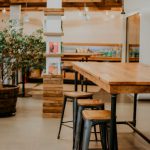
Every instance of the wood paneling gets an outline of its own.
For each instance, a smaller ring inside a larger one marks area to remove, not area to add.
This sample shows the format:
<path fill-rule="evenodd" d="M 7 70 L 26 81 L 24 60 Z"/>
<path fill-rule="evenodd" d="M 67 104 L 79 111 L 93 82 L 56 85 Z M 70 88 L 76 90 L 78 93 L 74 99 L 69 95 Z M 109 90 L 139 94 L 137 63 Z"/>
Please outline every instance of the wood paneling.
<path fill-rule="evenodd" d="M 61 116 L 63 101 L 63 80 L 61 75 L 44 75 L 43 78 L 43 117 L 56 118 L 60 117 Z"/>

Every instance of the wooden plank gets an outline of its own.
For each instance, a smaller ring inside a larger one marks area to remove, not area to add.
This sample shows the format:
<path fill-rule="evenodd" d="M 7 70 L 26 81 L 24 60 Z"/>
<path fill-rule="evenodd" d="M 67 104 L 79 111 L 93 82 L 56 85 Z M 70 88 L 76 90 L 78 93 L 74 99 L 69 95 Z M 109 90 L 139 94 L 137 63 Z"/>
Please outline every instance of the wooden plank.
<path fill-rule="evenodd" d="M 61 118 L 61 113 L 43 113 L 43 118 Z"/>
<path fill-rule="evenodd" d="M 26 3 L 27 2 L 27 3 L 39 3 L 39 2 L 47 2 L 47 0 L 10 0 L 11 3 Z M 101 2 L 102 0 L 62 0 L 62 2 L 69 3 L 69 2 L 75 2 L 75 3 L 79 3 L 80 2 L 81 3 Z M 3 2 L 4 0 L 1 0 Z M 5 0 L 5 1 L 7 1 Z"/>
<path fill-rule="evenodd" d="M 58 102 L 59 101 L 63 101 L 63 97 L 61 96 L 57 97 L 59 96 L 51 97 L 45 96 L 43 97 L 44 101 L 54 101 Z"/>
<path fill-rule="evenodd" d="M 147 85 L 138 85 L 140 86 L 136 85 L 120 85 L 118 86 L 111 86 L 110 89 L 110 93 L 118 94 L 122 93 L 126 94 L 127 93 L 150 93 L 150 85 L 145 86 Z"/>
<path fill-rule="evenodd" d="M 46 16 L 50 15 L 54 15 L 58 16 L 56 15 L 61 16 L 59 15 L 63 16 L 64 14 L 64 9 L 62 8 L 57 9 L 55 8 L 45 8 L 44 11 L 44 15 Z"/>
<path fill-rule="evenodd" d="M 47 106 L 48 107 L 53 106 L 51 107 L 55 106 L 58 107 L 56 106 L 61 106 L 62 108 L 63 102 L 64 101 L 59 101 L 53 100 L 55 101 L 43 101 L 43 106 Z"/>
<path fill-rule="evenodd" d="M 43 84 L 43 88 L 56 88 L 54 87 L 59 88 L 63 88 L 63 85 L 61 84 L 45 84 L 47 83 Z"/>
<path fill-rule="evenodd" d="M 51 80 L 45 80 L 44 79 L 43 84 L 56 84 L 54 85 L 59 84 L 63 84 L 63 80 L 57 81 L 53 80 L 55 81 Z"/>
<path fill-rule="evenodd" d="M 63 78 L 58 78 L 48 77 L 44 77 L 44 79 L 42 80 L 47 81 L 53 81 L 57 83 L 58 82 L 59 84 L 59 81 L 63 81 Z"/>
<path fill-rule="evenodd" d="M 61 113 L 62 111 L 62 107 L 53 107 L 55 106 L 51 107 L 45 107 L 44 105 L 43 109 L 43 113 Z"/>
<path fill-rule="evenodd" d="M 102 57 L 94 56 L 96 57 L 93 56 L 91 57 L 89 57 L 88 60 L 91 61 L 103 61 L 116 62 L 121 62 L 121 58 L 115 57 Z"/>
<path fill-rule="evenodd" d="M 52 16 L 50 15 L 55 16 L 63 16 L 65 14 L 62 12 L 44 12 L 44 16 Z"/>
<path fill-rule="evenodd" d="M 46 81 L 53 81 L 57 82 L 58 81 L 62 81 L 63 80 L 62 76 L 60 76 L 57 78 L 58 77 L 53 77 L 53 74 L 52 76 L 50 75 L 46 77 L 45 76 L 43 80 Z"/>
<path fill-rule="evenodd" d="M 73 64 L 73 68 L 81 74 L 98 85 L 106 91 L 110 93 L 115 93 L 113 94 L 120 93 L 149 93 L 150 91 L 150 65 L 146 65 L 138 63 L 105 63 L 87 62 L 74 62 Z"/>
<path fill-rule="evenodd" d="M 53 92 L 58 91 L 56 92 L 60 91 L 63 91 L 63 88 L 61 87 L 62 88 L 58 87 L 53 88 L 55 87 L 46 87 L 48 88 L 44 88 L 42 89 L 46 92 L 49 91 Z"/>
<path fill-rule="evenodd" d="M 83 9 L 85 2 L 87 6 L 87 7 L 91 7 L 98 10 L 111 10 L 112 7 L 117 7 L 121 8 L 122 4 L 122 1 L 121 0 L 117 1 L 112 0 L 106 1 L 105 2 L 102 0 L 64 0 L 62 1 L 63 7 L 66 7 L 71 8 L 71 9 L 76 7 L 76 9 L 80 7 L 80 9 Z M 15 5 L 20 4 L 23 6 L 21 7 L 26 7 L 26 2 L 28 5 L 28 9 L 29 7 L 36 8 L 35 10 L 37 10 L 37 7 L 46 7 L 46 4 L 47 0 L 12 0 L 8 1 L 10 0 L 5 0 L 5 2 L 0 2 L 1 6 L 5 6 L 9 7 L 11 5 Z"/>
<path fill-rule="evenodd" d="M 11 4 L 12 3 L 32 3 L 43 2 L 47 2 L 47 0 L 9 0 Z"/>
<path fill-rule="evenodd" d="M 43 91 L 43 96 L 46 97 L 54 97 L 59 96 L 57 97 L 62 96 L 63 96 L 63 91 Z"/>
<path fill-rule="evenodd" d="M 64 9 L 62 8 L 45 8 L 44 11 L 47 12 L 64 12 Z"/>

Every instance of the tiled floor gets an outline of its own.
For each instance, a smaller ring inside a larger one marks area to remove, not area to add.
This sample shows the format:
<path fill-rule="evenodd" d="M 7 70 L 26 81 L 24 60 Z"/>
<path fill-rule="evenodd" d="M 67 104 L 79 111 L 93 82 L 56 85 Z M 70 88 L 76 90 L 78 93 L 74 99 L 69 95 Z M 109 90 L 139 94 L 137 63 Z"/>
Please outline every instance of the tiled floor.
<path fill-rule="evenodd" d="M 30 90 L 30 94 L 33 94 L 33 97 L 27 98 L 19 98 L 17 105 L 17 112 L 16 116 L 7 118 L 0 118 L 0 150 L 72 150 L 72 130 L 68 128 L 63 127 L 60 140 L 57 140 L 57 136 L 59 121 L 59 119 L 48 119 L 42 118 L 42 98 L 41 93 L 42 85 L 38 86 L 32 86 L 33 90 Z M 136 134 L 132 132 L 130 128 L 124 125 L 118 125 L 118 134 L 119 150 L 150 150 L 150 145 L 148 144 Z M 146 135 L 150 137 L 150 101 L 140 101 L 138 104 L 138 108 L 137 127 L 143 131 Z M 120 120 L 124 119 L 128 120 L 131 119 L 132 111 L 132 96 L 121 95 L 118 99 L 117 110 L 117 119 Z M 100 88 L 93 86 L 89 87 L 89 91 L 96 92 L 95 98 L 102 98 L 106 103 L 106 108 L 110 108 L 109 95 L 103 92 L 98 92 Z M 71 118 L 71 114 L 72 110 L 71 103 L 69 103 L 65 115 L 65 119 Z M 69 85 L 64 85 L 64 90 L 73 90 L 73 87 Z M 100 146 L 99 144 L 91 142 L 90 147 L 95 148 Z"/>

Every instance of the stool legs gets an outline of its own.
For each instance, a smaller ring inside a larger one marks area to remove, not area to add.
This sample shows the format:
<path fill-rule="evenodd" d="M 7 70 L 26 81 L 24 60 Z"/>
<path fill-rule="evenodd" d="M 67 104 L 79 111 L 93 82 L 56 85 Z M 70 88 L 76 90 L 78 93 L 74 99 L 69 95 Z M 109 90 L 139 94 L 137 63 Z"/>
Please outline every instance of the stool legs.
<path fill-rule="evenodd" d="M 84 125 L 84 130 L 83 137 L 83 141 L 82 150 L 88 150 L 90 140 L 90 136 L 92 124 L 92 122 L 88 120 L 85 120 Z"/>
<path fill-rule="evenodd" d="M 74 99 L 73 104 L 73 150 L 75 145 L 75 141 L 76 127 L 77 113 L 77 99 Z"/>
<path fill-rule="evenodd" d="M 105 123 L 101 125 L 101 138 L 102 148 L 103 150 L 107 150 L 108 149 L 107 146 L 107 127 Z"/>
<path fill-rule="evenodd" d="M 118 146 L 117 133 L 117 124 L 115 127 L 115 142 L 114 149 L 117 150 L 118 150 Z"/>
<path fill-rule="evenodd" d="M 78 111 L 77 117 L 78 115 L 77 120 L 76 130 L 75 141 L 75 148 L 74 146 L 75 150 L 78 150 L 79 143 L 81 139 L 80 133 L 81 133 L 82 119 L 82 113 L 83 107 L 79 106 Z"/>
<path fill-rule="evenodd" d="M 64 97 L 64 101 L 63 106 L 61 117 L 60 123 L 59 130 L 58 134 L 57 139 L 60 139 L 60 134 L 62 126 L 64 114 L 65 109 L 66 105 L 67 99 L 68 98 Z"/>
<path fill-rule="evenodd" d="M 75 143 L 75 147 L 74 145 L 75 150 L 80 150 L 81 149 L 81 145 L 82 137 L 81 138 L 82 134 L 82 131 L 81 131 L 83 127 L 81 126 L 83 126 L 82 111 L 83 110 L 86 108 L 92 108 L 90 107 L 86 107 L 88 106 L 82 107 L 84 106 L 79 106 L 77 112 L 77 119 L 76 128 Z M 104 110 L 104 105 L 100 105 L 102 106 L 98 106 L 97 109 L 100 110 Z M 93 127 L 95 127 L 94 130 L 95 135 L 95 139 L 97 140 L 96 125 Z"/>
<path fill-rule="evenodd" d="M 95 140 L 98 141 L 97 134 L 96 125 L 93 126 L 94 128 Z"/>

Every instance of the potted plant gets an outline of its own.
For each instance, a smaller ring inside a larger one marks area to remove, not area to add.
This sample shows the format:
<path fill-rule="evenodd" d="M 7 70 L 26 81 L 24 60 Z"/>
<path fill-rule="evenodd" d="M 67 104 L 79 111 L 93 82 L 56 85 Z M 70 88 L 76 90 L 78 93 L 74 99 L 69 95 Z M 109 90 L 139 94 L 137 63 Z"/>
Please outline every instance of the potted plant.
<path fill-rule="evenodd" d="M 18 67 L 17 62 L 17 58 L 19 55 L 19 53 L 16 47 L 18 42 L 20 42 L 20 36 L 21 38 L 20 30 L 16 30 L 12 25 L 12 21 L 8 22 L 10 23 L 9 26 L 1 31 L 0 32 L 0 116 L 3 116 L 14 115 L 16 111 L 16 105 L 19 88 L 19 87 L 13 84 L 13 76 L 15 72 Z"/>
<path fill-rule="evenodd" d="M 22 54 L 20 58 L 20 63 L 22 67 L 22 80 L 23 78 L 22 83 L 23 83 L 22 86 L 22 95 L 24 98 L 25 94 L 25 74 L 27 70 L 27 69 L 32 67 L 33 68 L 43 69 L 43 65 L 45 68 L 45 58 L 44 54 L 46 49 L 46 43 L 43 38 L 43 31 L 44 30 L 40 29 L 36 31 L 30 35 L 26 35 L 26 46 L 25 46 L 26 48 L 23 52 L 22 50 Z"/>
<path fill-rule="evenodd" d="M 31 35 L 27 35 L 23 34 L 23 28 L 19 27 L 17 27 L 15 20 L 10 20 L 8 26 L 7 26 L 1 31 L 0 32 L 0 115 L 11 115 L 15 114 L 16 110 L 16 104 L 19 88 L 16 81 L 17 81 L 16 74 L 18 71 L 18 69 L 22 69 L 23 82 L 23 93 L 22 97 L 25 94 L 24 89 L 25 91 L 24 82 L 25 84 L 24 79 L 25 71 L 27 67 L 38 66 L 38 67 L 42 66 L 45 62 L 45 59 L 43 54 L 44 50 L 45 52 L 46 46 L 44 39 L 43 41 L 42 30 L 37 31 Z"/>

